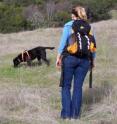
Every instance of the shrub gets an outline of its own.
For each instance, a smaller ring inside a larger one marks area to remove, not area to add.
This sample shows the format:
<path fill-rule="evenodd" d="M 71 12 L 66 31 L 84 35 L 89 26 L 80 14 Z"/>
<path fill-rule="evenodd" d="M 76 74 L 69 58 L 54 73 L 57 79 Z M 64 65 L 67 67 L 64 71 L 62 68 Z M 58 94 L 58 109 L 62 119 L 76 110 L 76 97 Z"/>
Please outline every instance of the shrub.
<path fill-rule="evenodd" d="M 34 30 L 36 28 L 43 27 L 45 22 L 45 19 L 44 14 L 43 14 L 39 11 L 39 7 L 36 5 L 31 5 L 27 7 L 26 7 L 23 12 L 23 14 L 26 20 L 31 23 L 31 26 Z"/>
<path fill-rule="evenodd" d="M 29 29 L 29 26 L 31 29 L 30 22 L 26 21 L 23 16 L 22 13 L 22 7 L 16 7 L 2 4 L 1 6 L 0 4 L 0 32 L 6 33 L 11 32 L 16 32 L 21 30 L 25 30 Z"/>
<path fill-rule="evenodd" d="M 77 5 L 82 5 L 86 7 L 88 16 L 92 22 L 111 18 L 110 13 L 109 13 L 111 9 L 117 9 L 117 0 L 0 0 L 0 32 L 5 32 L 3 33 L 12 32 L 26 30 L 31 29 L 31 30 L 36 28 L 43 27 L 48 27 L 63 26 L 66 22 L 70 20 L 70 11 L 73 6 L 79 4 Z"/>
<path fill-rule="evenodd" d="M 55 14 L 54 21 L 60 22 L 59 23 L 58 27 L 59 26 L 63 26 L 64 24 L 65 23 L 70 20 L 70 14 L 68 12 L 64 11 L 59 11 L 61 12 L 58 12 Z"/>
<path fill-rule="evenodd" d="M 34 3 L 38 5 L 41 5 L 45 2 L 42 0 L 34 0 Z"/>
<path fill-rule="evenodd" d="M 115 0 L 82 0 L 84 1 L 78 0 L 70 0 L 73 5 L 78 5 L 76 4 L 80 5 L 78 4 L 85 6 L 86 8 L 90 8 L 87 10 L 91 10 L 89 12 L 91 13 L 89 14 L 91 17 L 91 21 L 97 21 L 107 19 L 111 18 L 110 17 L 108 13 L 110 10 L 111 9 L 112 9 L 115 4 L 116 2 L 117 4 L 117 1 Z"/>

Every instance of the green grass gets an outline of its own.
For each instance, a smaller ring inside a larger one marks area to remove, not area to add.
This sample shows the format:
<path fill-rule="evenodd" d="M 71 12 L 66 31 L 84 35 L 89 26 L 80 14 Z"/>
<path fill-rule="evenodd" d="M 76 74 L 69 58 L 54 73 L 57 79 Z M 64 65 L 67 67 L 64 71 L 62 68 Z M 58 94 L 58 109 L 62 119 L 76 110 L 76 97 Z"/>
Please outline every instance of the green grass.
<path fill-rule="evenodd" d="M 56 110 L 59 114 L 61 107 L 61 102 L 59 94 L 56 92 L 59 92 L 58 88 L 59 78 L 60 75 L 57 74 L 57 71 L 55 67 L 55 55 L 49 57 L 51 61 L 51 63 L 49 67 L 43 63 L 41 66 L 34 64 L 34 66 L 30 67 L 29 68 L 26 64 L 22 64 L 19 68 L 13 68 L 12 64 L 10 64 L 12 54 L 8 56 L 4 56 L 4 57 L 0 59 L 4 61 L 2 61 L 2 66 L 0 66 L 0 78 L 4 83 L 4 81 L 8 83 L 12 82 L 12 86 L 13 84 L 20 85 L 24 85 L 24 84 L 28 86 L 37 86 L 41 88 L 50 88 L 50 92 L 51 96 L 48 99 L 48 105 L 53 109 L 51 110 Z M 81 119 L 80 121 L 72 122 L 75 124 L 77 123 L 82 124 L 89 124 L 94 123 L 90 118 L 85 118 L 87 117 L 87 113 L 90 113 L 91 109 L 92 109 L 93 105 L 102 103 L 103 101 L 103 99 L 107 98 L 110 92 L 113 88 L 112 84 L 117 83 L 113 81 L 117 78 L 115 77 L 113 78 L 114 73 L 107 72 L 109 68 L 111 72 L 113 68 L 109 67 L 113 65 L 113 62 L 110 60 L 113 59 L 113 58 L 107 55 L 108 49 L 108 45 L 107 47 L 106 45 L 101 47 L 97 50 L 99 51 L 97 57 L 98 55 L 96 62 L 97 63 L 96 68 L 93 72 L 93 87 L 94 87 L 92 91 L 88 88 L 88 74 L 87 76 L 84 85 L 84 89 L 83 102 Z M 91 118 L 93 119 L 92 120 L 98 118 L 103 118 L 107 117 L 111 115 L 111 113 L 103 113 L 97 112 L 97 114 L 94 114 Z M 60 124 L 71 124 L 71 122 L 69 120 L 68 122 L 60 120 L 58 116 L 57 119 Z M 4 124 L 24 124 L 22 121 L 22 123 L 14 121 L 10 121 L 7 123 Z M 36 61 L 32 62 L 35 63 Z"/>
<path fill-rule="evenodd" d="M 7 121 L 1 123 L 3 124 L 23 124 L 25 123 L 23 122 L 18 121 L 10 120 L 12 121 Z M 26 123 L 24 124 L 29 124 L 30 123 Z"/>
<path fill-rule="evenodd" d="M 22 117 L 24 113 L 28 111 L 34 118 L 35 122 L 31 120 L 31 124 L 38 124 L 42 120 L 36 122 L 37 116 L 38 115 L 44 116 L 42 113 L 44 111 L 45 116 L 49 110 L 51 112 L 47 115 L 53 115 L 49 118 L 59 124 L 117 124 L 116 116 L 117 88 L 117 83 L 116 85 L 117 77 L 117 59 L 115 56 L 117 52 L 116 47 L 116 26 L 111 20 L 108 22 L 97 23 L 96 31 L 97 39 L 97 51 L 96 66 L 93 71 L 93 89 L 89 89 L 89 73 L 88 73 L 84 83 L 83 92 L 83 101 L 81 119 L 76 121 L 64 121 L 59 118 L 60 114 L 61 106 L 61 101 L 59 83 L 60 72 L 56 69 L 55 65 L 56 57 L 56 53 L 51 52 L 47 55 L 50 60 L 50 66 L 48 66 L 44 63 L 39 66 L 36 59 L 34 62 L 32 67 L 28 67 L 26 63 L 22 64 L 19 68 L 14 68 L 12 64 L 12 59 L 17 53 L 12 54 L 8 54 L 0 57 L 0 95 L 1 93 L 0 102 L 0 107 L 5 106 L 7 111 L 6 113 L 13 115 L 17 114 Z M 6 124 L 28 124 L 28 121 L 21 121 L 13 118 L 11 122 L 8 116 L 8 121 L 5 121 Z M 38 96 L 42 98 L 41 109 L 45 109 L 40 112 L 40 109 L 37 108 L 40 107 Z M 14 103 L 15 106 L 13 111 L 9 110 L 11 103 Z M 41 122 L 41 124 L 46 124 L 47 120 Z M 20 104 L 19 99 L 23 100 Z M 5 101 L 3 105 L 1 101 Z M 3 99 L 1 97 L 3 93 Z M 48 121 L 48 124 L 52 122 Z M 16 98 L 18 94 L 18 99 Z M 4 108 L 0 108 L 0 110 L 2 109 Z M 0 117 L 0 121 L 2 120 Z M 42 91 L 37 91 L 40 90 Z M 37 111 L 37 115 L 36 114 Z"/>
<path fill-rule="evenodd" d="M 37 85 L 41 87 L 41 86 L 44 87 L 48 87 L 48 86 L 53 84 L 54 82 L 53 83 L 54 79 L 54 76 L 52 78 L 51 74 L 53 73 L 53 76 L 55 71 L 56 74 L 55 61 L 54 63 L 55 58 L 54 57 L 50 57 L 50 64 L 51 62 L 50 66 L 47 66 L 43 61 L 42 65 L 38 66 L 37 61 L 38 60 L 36 60 L 32 62 L 32 66 L 31 67 L 27 66 L 27 63 L 21 64 L 21 66 L 17 68 L 14 68 L 10 61 L 11 56 L 5 56 L 1 59 L 3 59 L 2 64 L 2 66 L 0 66 L 0 76 L 1 80 L 6 80 L 13 81 L 17 83 L 31 85 Z"/>
<path fill-rule="evenodd" d="M 112 19 L 117 19 L 117 10 L 112 10 L 108 13 L 110 14 Z"/>

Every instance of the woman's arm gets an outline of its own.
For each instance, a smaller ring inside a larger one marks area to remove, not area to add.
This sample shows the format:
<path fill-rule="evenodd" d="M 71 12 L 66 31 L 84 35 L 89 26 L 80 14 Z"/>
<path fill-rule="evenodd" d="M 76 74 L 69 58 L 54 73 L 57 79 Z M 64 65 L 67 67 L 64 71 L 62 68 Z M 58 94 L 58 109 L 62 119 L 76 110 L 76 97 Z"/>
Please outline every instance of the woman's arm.
<path fill-rule="evenodd" d="M 63 31 L 60 42 L 58 49 L 58 53 L 61 54 L 62 54 L 63 51 L 65 47 L 69 34 L 69 26 L 64 26 Z"/>
<path fill-rule="evenodd" d="M 69 26 L 64 26 L 62 35 L 58 49 L 58 53 L 56 61 L 56 66 L 59 67 L 61 66 L 61 61 L 62 53 L 65 47 L 69 34 Z"/>

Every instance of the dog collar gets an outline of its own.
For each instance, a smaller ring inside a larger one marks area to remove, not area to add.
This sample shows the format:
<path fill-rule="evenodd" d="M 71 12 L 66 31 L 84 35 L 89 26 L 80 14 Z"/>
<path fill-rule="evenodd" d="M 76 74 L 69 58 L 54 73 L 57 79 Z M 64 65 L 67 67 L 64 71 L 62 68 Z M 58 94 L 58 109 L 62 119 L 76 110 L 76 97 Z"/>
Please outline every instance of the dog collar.
<path fill-rule="evenodd" d="M 22 52 L 22 61 L 24 61 L 24 53 L 25 55 L 25 52 L 28 57 L 29 60 L 31 58 L 27 50 L 26 50 Z"/>

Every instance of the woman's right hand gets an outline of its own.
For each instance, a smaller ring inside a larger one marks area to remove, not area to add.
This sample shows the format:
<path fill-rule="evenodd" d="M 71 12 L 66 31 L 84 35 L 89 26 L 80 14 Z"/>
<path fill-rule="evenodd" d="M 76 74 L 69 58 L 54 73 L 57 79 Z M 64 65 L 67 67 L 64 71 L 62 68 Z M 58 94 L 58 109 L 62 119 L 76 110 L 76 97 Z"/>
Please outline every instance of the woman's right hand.
<path fill-rule="evenodd" d="M 60 69 L 61 68 L 62 60 L 61 55 L 58 54 L 57 56 L 56 63 L 56 67 Z"/>

